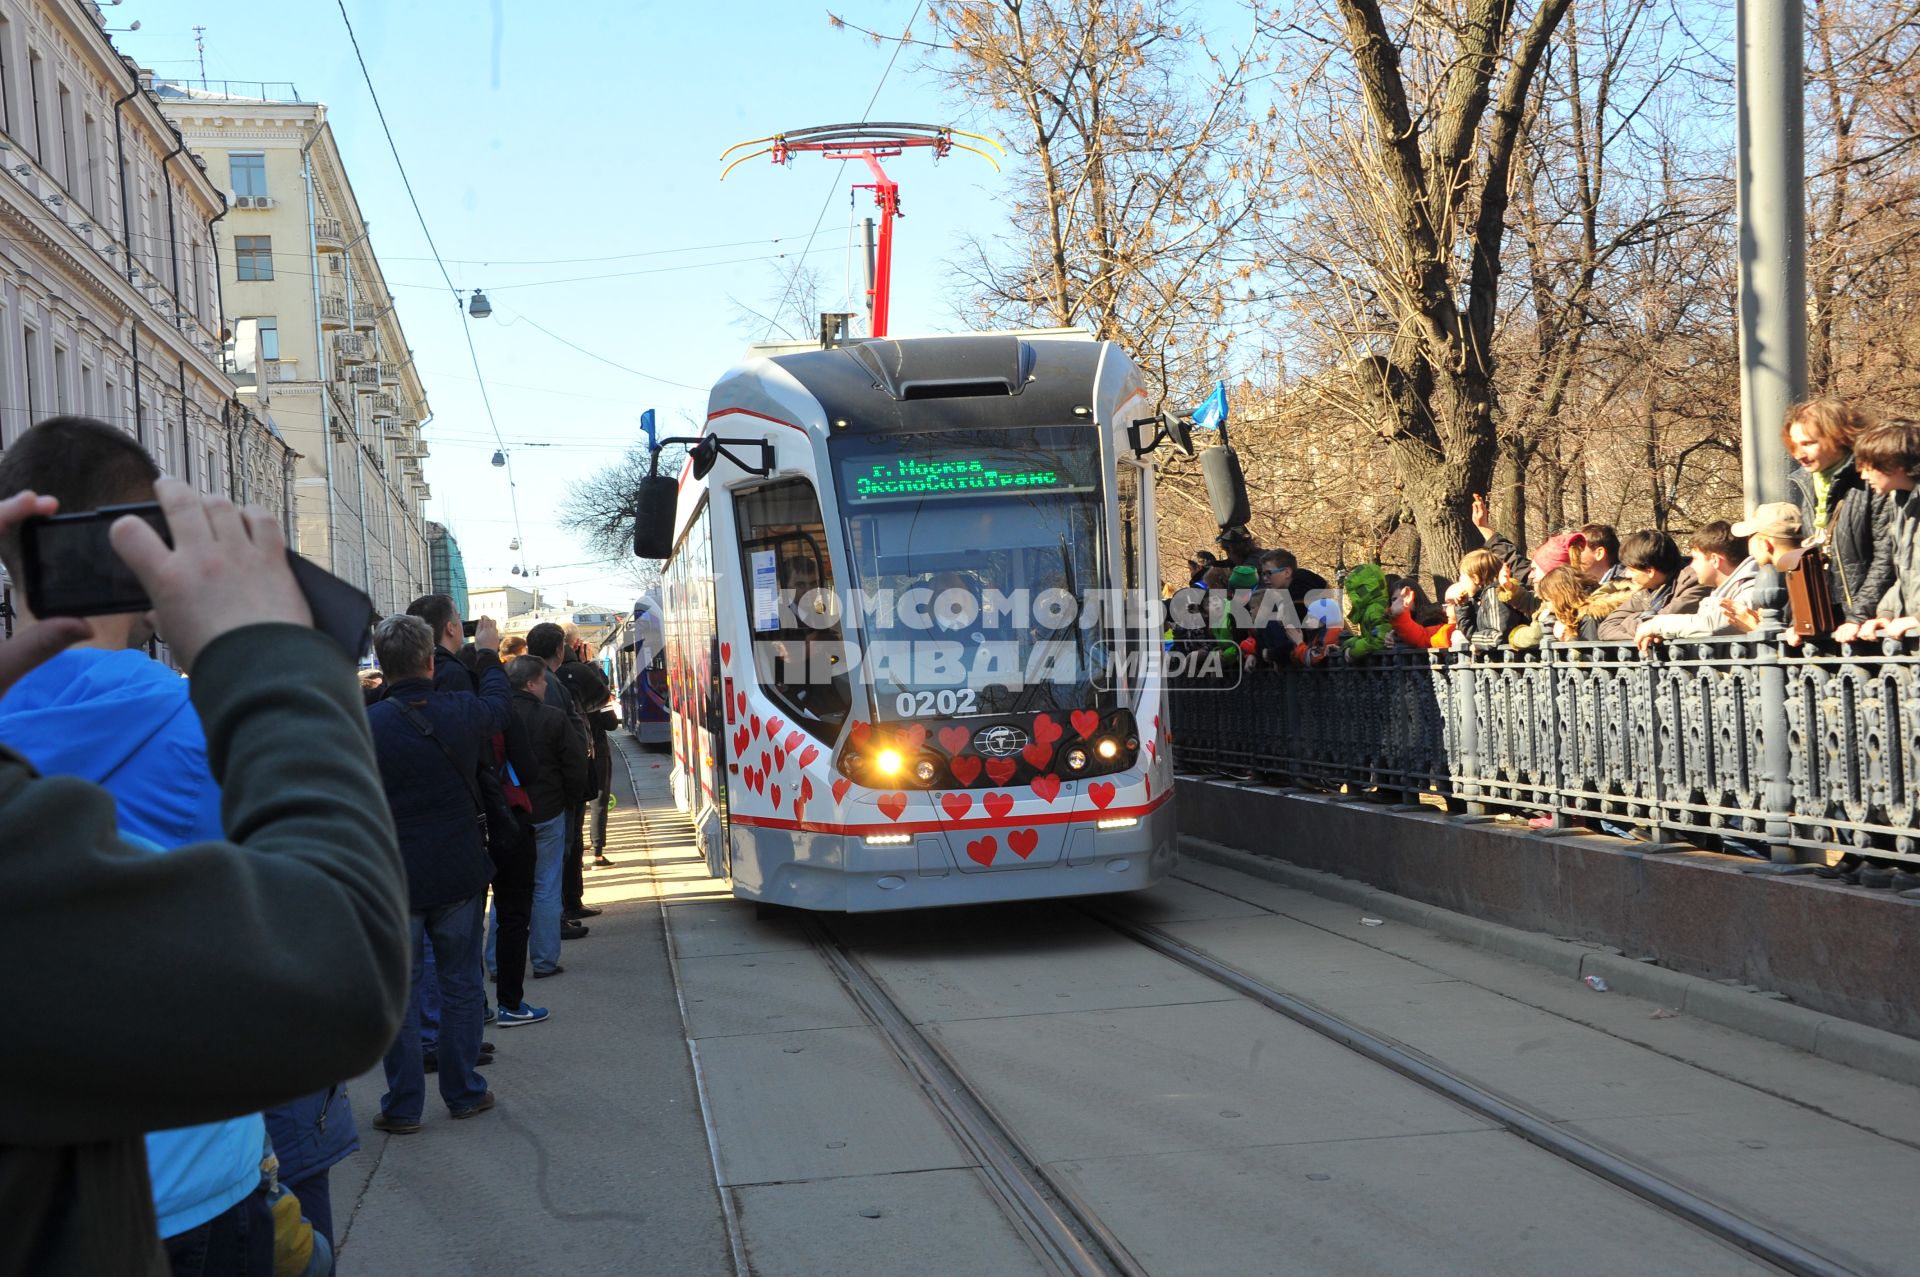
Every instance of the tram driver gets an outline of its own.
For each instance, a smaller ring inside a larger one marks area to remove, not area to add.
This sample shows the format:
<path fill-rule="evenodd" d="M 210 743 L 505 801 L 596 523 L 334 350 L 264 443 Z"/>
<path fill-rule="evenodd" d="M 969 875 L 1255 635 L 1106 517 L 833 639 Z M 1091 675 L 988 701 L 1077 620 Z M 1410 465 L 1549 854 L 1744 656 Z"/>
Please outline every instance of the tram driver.
<path fill-rule="evenodd" d="M 837 726 L 851 706 L 851 670 L 839 620 L 838 604 L 829 587 L 823 586 L 819 565 L 811 554 L 802 552 L 781 559 L 777 571 L 783 618 L 789 621 L 774 634 L 768 646 L 772 659 L 772 681 L 780 687 L 792 711 Z"/>

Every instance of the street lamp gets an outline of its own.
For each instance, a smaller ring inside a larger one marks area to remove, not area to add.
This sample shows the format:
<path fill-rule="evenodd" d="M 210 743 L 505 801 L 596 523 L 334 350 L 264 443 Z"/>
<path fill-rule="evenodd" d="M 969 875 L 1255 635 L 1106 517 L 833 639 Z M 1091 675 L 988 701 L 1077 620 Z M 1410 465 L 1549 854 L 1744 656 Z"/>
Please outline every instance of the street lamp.
<path fill-rule="evenodd" d="M 485 318 L 490 316 L 492 312 L 492 307 L 483 290 L 477 288 L 472 292 L 468 305 L 468 314 L 474 318 Z"/>
<path fill-rule="evenodd" d="M 506 455 L 504 450 L 497 449 L 492 456 L 491 465 L 497 468 L 503 468 L 506 464 Z"/>

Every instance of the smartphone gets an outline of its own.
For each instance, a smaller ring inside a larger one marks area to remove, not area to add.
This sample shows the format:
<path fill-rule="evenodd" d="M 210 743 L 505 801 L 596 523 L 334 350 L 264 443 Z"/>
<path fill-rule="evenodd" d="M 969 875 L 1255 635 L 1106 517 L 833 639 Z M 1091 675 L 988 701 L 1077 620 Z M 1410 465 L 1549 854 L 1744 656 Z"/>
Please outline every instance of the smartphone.
<path fill-rule="evenodd" d="M 129 516 L 145 519 L 170 547 L 172 542 L 163 511 L 153 502 L 28 520 L 20 526 L 23 584 L 33 613 L 43 617 L 64 616 L 83 617 L 150 610 L 151 604 L 136 575 L 111 548 L 107 531 L 118 518 Z M 315 627 L 335 641 L 354 663 L 362 659 L 370 648 L 374 611 L 369 597 L 360 590 L 289 550 L 288 557 L 293 574 L 313 614 Z"/>
<path fill-rule="evenodd" d="M 465 621 L 463 625 L 463 634 L 470 639 L 475 637 L 477 633 L 478 618 Z"/>

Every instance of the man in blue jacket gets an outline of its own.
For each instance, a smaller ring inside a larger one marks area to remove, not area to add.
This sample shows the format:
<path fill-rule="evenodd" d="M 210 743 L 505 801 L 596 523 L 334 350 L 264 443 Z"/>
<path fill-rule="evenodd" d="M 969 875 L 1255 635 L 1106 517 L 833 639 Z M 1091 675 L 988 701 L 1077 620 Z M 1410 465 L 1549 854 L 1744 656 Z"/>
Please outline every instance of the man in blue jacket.
<path fill-rule="evenodd" d="M 367 712 L 376 754 L 407 873 L 414 954 L 412 1006 L 384 1060 L 388 1089 L 374 1127 L 396 1135 L 418 1132 L 425 1098 L 418 993 L 426 944 L 433 946 L 441 997 L 438 1081 L 440 1093 L 454 1118 L 466 1118 L 494 1107 L 494 1097 L 477 1071 L 484 997 L 480 956 L 485 895 L 493 871 L 486 843 L 486 813 L 475 774 L 493 735 L 505 729 L 512 694 L 498 660 L 498 632 L 491 619 L 482 618 L 476 633 L 478 692 L 437 692 L 434 685 L 433 631 L 421 618 L 402 614 L 384 619 L 375 630 L 374 650 L 387 679 L 387 695 Z"/>
<path fill-rule="evenodd" d="M 121 834 L 160 851 L 222 838 L 221 795 L 207 759 L 205 736 L 185 679 L 141 650 L 154 633 L 144 614 L 126 613 L 91 618 L 92 637 L 22 677 L 0 700 L 0 735 L 43 775 L 76 777 L 99 785 L 113 796 Z M 159 1232 L 176 1264 L 190 1252 L 247 1257 L 226 1271 L 271 1273 L 271 1228 L 261 1184 L 265 1128 L 259 1114 L 150 1134 L 145 1137 Z M 67 513 L 153 500 L 159 469 L 132 436 L 98 421 L 55 417 L 25 432 L 0 458 L 0 492 L 27 489 L 58 498 Z M 33 602 L 21 586 L 13 594 L 21 620 L 31 624 Z M 0 551 L 11 581 L 23 582 L 22 568 L 11 551 Z M 352 1140 L 351 1114 L 342 1112 L 341 1135 Z M 260 1243 L 267 1244 L 265 1268 L 258 1265 Z"/>

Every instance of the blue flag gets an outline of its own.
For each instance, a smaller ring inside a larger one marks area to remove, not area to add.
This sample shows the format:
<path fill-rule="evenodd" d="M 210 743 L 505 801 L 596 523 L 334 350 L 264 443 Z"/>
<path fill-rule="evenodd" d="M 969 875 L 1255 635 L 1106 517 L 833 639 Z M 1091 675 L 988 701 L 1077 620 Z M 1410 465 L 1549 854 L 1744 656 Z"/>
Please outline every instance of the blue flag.
<path fill-rule="evenodd" d="M 1193 409 L 1192 416 L 1194 428 L 1204 430 L 1217 430 L 1226 422 L 1228 415 L 1228 404 L 1225 383 L 1217 382 L 1213 390 L 1204 401 Z"/>
<path fill-rule="evenodd" d="M 657 448 L 656 440 L 655 410 L 650 408 L 642 412 L 640 419 L 640 427 L 647 437 L 649 449 Z"/>

